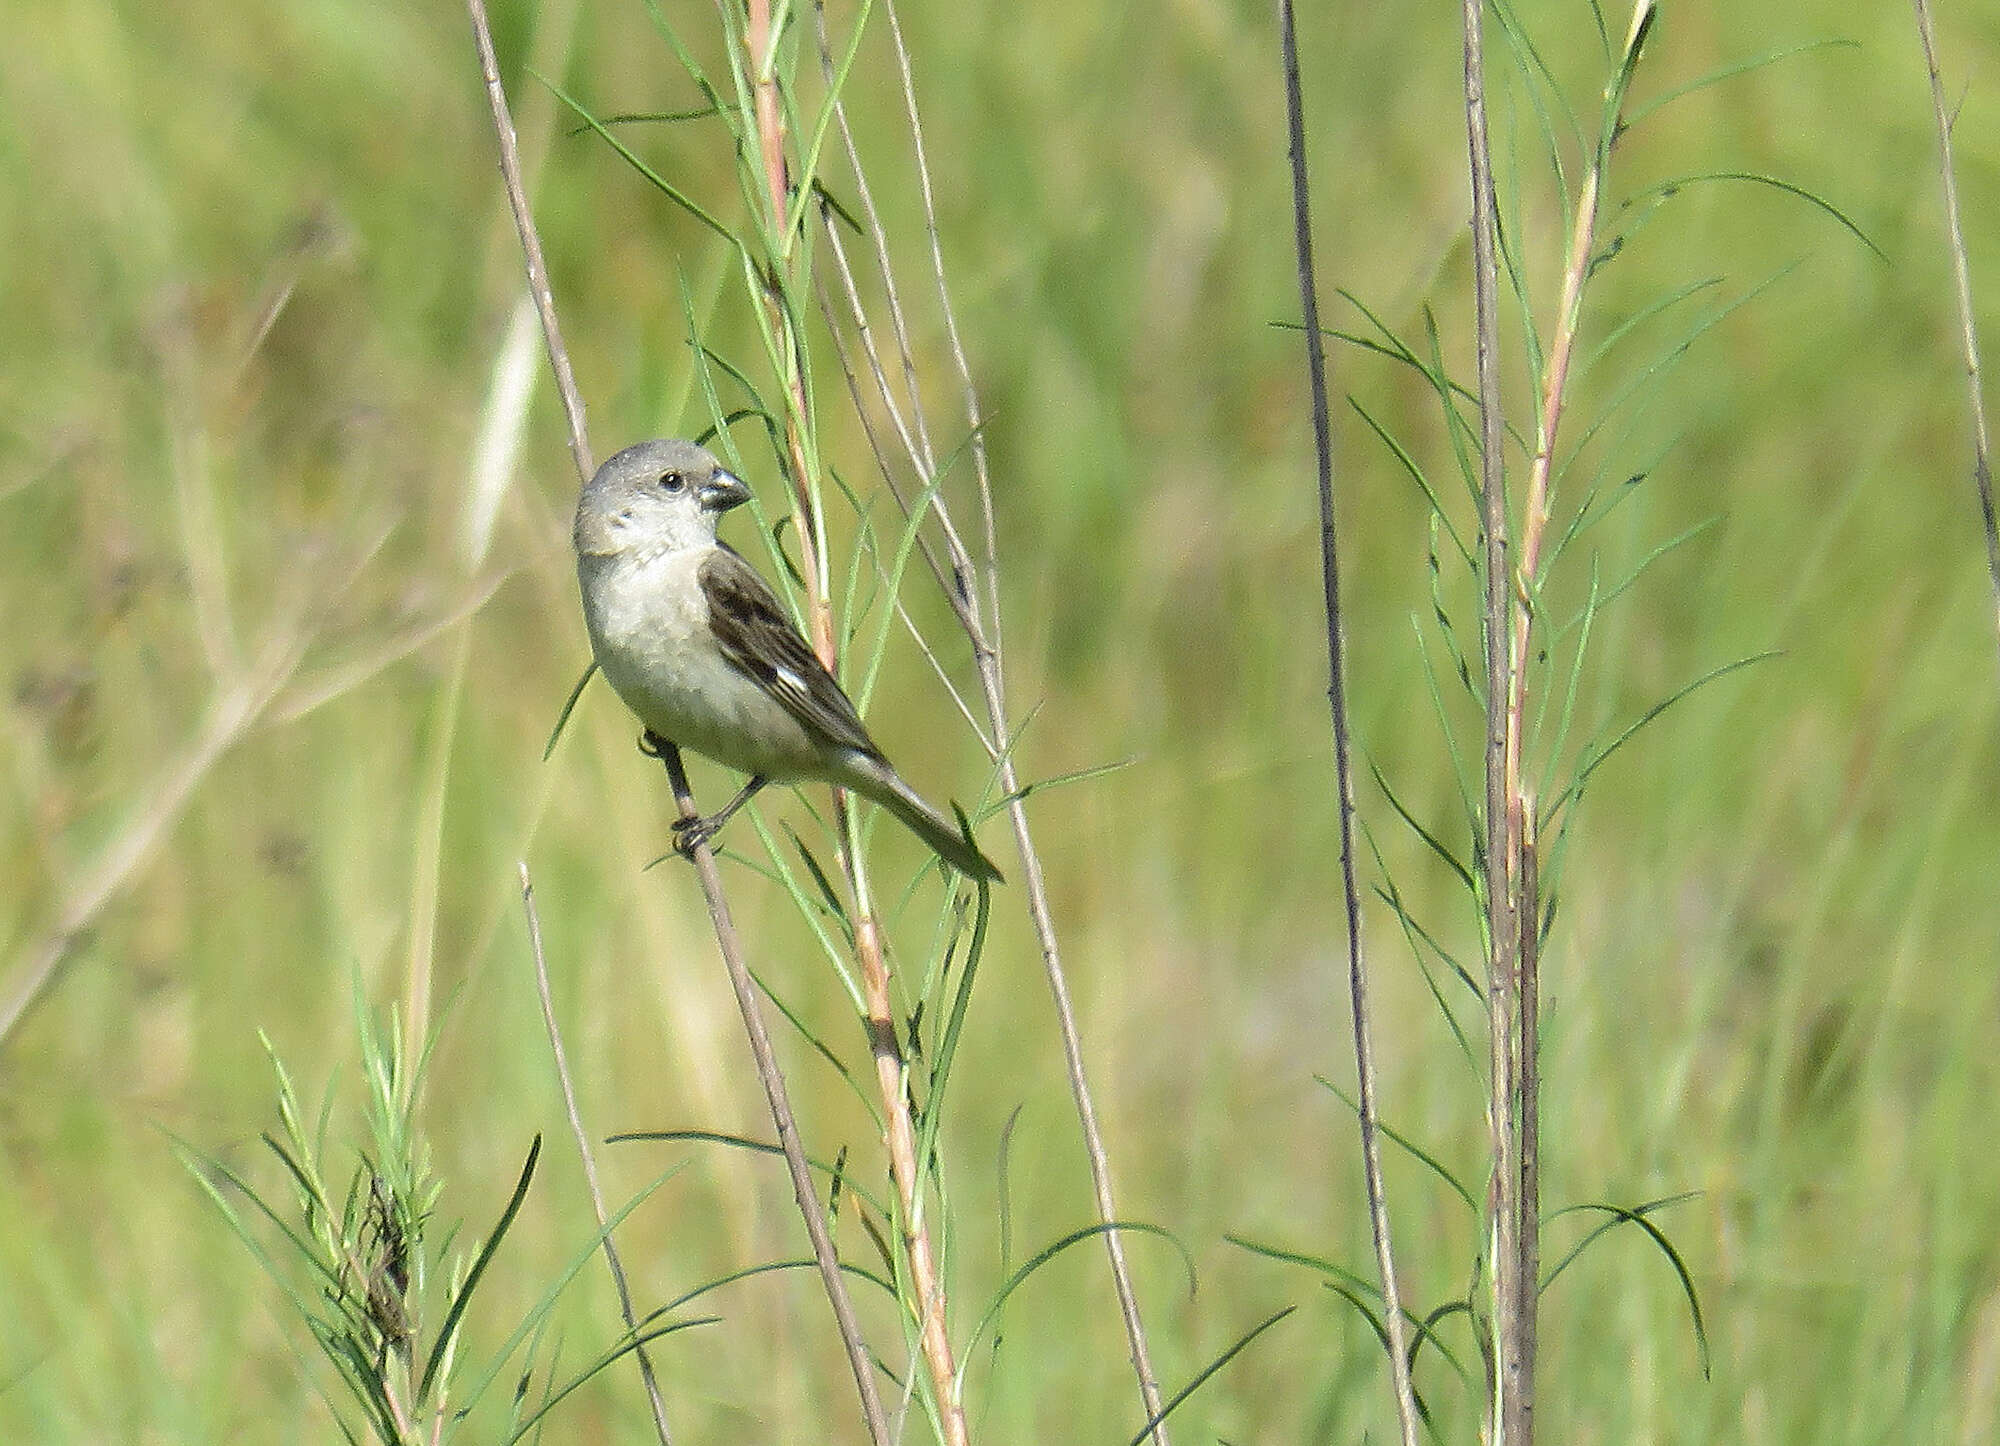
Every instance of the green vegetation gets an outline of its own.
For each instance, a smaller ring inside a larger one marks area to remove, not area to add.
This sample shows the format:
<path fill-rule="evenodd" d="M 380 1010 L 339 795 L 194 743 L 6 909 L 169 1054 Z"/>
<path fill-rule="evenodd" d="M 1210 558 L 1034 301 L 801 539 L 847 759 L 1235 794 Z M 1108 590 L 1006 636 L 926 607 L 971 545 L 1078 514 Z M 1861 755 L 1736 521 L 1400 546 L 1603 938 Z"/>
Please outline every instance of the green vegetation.
<path fill-rule="evenodd" d="M 0 801 L 0 998 L 81 918 L 47 990 L 0 1042 L 0 1442 L 335 1440 L 332 1375 L 288 1302 L 175 1154 L 179 1140 L 284 1202 L 294 1183 L 260 1134 L 322 1146 L 330 1198 L 380 1136 L 355 1020 L 415 1008 L 438 1032 L 413 1113 L 437 1314 L 505 1212 L 538 1134 L 536 1172 L 459 1327 L 476 1376 L 596 1238 L 541 1025 L 515 861 L 533 870 L 557 1006 L 591 1132 L 771 1132 L 695 880 L 666 853 L 671 800 L 608 688 L 590 686 L 549 762 L 541 750 L 586 656 L 565 532 L 576 487 L 543 358 L 519 467 L 484 554 L 467 546 L 468 483 L 520 276 L 464 16 L 453 8 L 83 4 L 13 14 L 0 83 L 0 674 L 8 765 Z M 1638 483 L 1588 538 L 1607 584 L 1696 527 L 1596 620 L 1574 739 L 1610 735 L 1717 665 L 1780 650 L 1679 703 L 1596 774 L 1567 846 L 1542 987 L 1546 1265 L 1605 1220 L 1566 1206 L 1689 1198 L 1653 1213 L 1700 1291 L 1710 1377 L 1670 1260 L 1629 1227 L 1607 1233 L 1558 1277 L 1542 1309 L 1541 1419 L 1548 1441 L 1987 1440 L 2000 1413 L 2000 1163 L 1986 1127 L 2000 1081 L 2000 693 L 1921 53 L 1907 10 L 1667 8 L 1652 38 L 1631 108 L 1773 51 L 1834 39 L 1653 110 L 1621 141 L 1604 226 L 1630 238 L 1592 281 L 1571 418 L 1583 423 L 1695 319 L 1746 297 L 1607 425 L 1566 485 Z M 908 7 L 947 264 L 995 464 L 1010 696 L 1027 779 L 1132 762 L 1031 801 L 1125 1217 L 1163 1227 L 1193 1255 L 1141 1234 L 1127 1242 L 1169 1392 L 1293 1304 L 1174 1415 L 1181 1441 L 1353 1441 L 1394 1435 L 1386 1371 L 1368 1324 L 1315 1273 L 1231 1245 L 1234 1235 L 1373 1275 L 1351 1112 L 1347 1023 L 1314 509 L 1273 27 L 1265 7 Z M 1126 1441 L 1141 1421 L 1101 1251 L 1057 1254 L 969 1347 L 984 1305 L 1027 1258 L 1094 1219 L 1073 1109 L 1018 883 L 998 892 L 941 1134 L 951 1173 L 947 1267 L 975 1440 Z M 641 7 L 557 4 L 494 15 L 562 315 L 599 448 L 709 423 L 687 332 L 750 369 L 763 357 L 732 257 L 528 77 L 530 66 L 602 116 L 700 105 Z M 1472 380 L 1465 154 L 1456 12 L 1369 7 L 1301 17 L 1322 276 L 1395 329 Z M 1362 814 L 1382 860 L 1363 869 L 1460 950 L 1478 937 L 1463 891 L 1365 778 L 1376 767 L 1416 819 L 1470 853 L 1416 635 L 1434 636 L 1426 502 L 1358 412 L 1340 408 L 1335 441 Z M 735 1282 L 685 1307 L 718 1319 L 650 1347 L 679 1441 L 860 1440 L 851 1382 L 809 1270 Z M 732 1271 L 806 1254 L 781 1166 L 730 1147 L 643 1140 L 600 1149 L 619 1241 L 642 1315 Z M 1385 1120 L 1478 1193 L 1484 1179 L 1482 1091 L 1380 898 L 1368 913 Z M 869 727 L 927 796 L 978 799 L 989 769 L 907 634 L 891 629 Z M 724 863 L 752 966 L 812 1034 L 864 1069 L 850 1002 L 783 888 Z M 1992 33 L 1942 13 L 1976 297 L 2000 296 L 2000 91 Z M 1391 1148 L 1387 1180 L 1408 1304 L 1464 1294 L 1477 1219 L 1437 1172 Z M 1492 32 L 1493 150 L 1544 317 L 1561 241 L 1537 114 Z M 779 1036 L 809 1149 L 849 1158 L 858 1196 L 889 1195 L 870 1110 L 793 1031 Z M 1346 345 L 1334 378 L 1435 479 L 1457 468 L 1421 375 Z M 618 1343 L 618 1300 L 590 1258 L 544 1322 L 525 1411 Z M 619 129 L 648 163 L 736 223 L 734 160 L 713 118 Z M 652 1440 L 638 1375 L 620 1360 L 554 1409 L 549 1440 Z M 1588 6 L 1519 11 L 1563 93 L 1593 117 L 1604 68 Z M 847 95 L 870 155 L 907 147 L 891 62 L 871 46 Z M 843 479 L 867 477 L 865 446 L 833 372 L 820 378 L 820 448 Z M 1473 1440 L 1479 1396 L 1427 1350 L 1418 1378 L 1446 1440 Z M 1800 198 L 1742 181 L 1682 185 L 1637 226 L 1624 204 L 1666 181 L 1720 171 L 1779 177 L 1825 199 L 1880 250 Z M 906 597 L 955 678 L 970 670 L 944 604 L 914 565 Z M 916 845 L 876 829 L 878 905 L 895 914 Z M 761 438 L 737 429 L 767 523 L 788 506 Z M 943 335 L 926 313 L 916 340 L 941 417 L 953 396 Z M 914 189 L 877 185 L 889 230 L 914 253 L 923 223 Z M 281 1130 L 264 1035 L 290 1075 L 303 1137 Z M 806 799 L 772 794 L 762 818 L 816 838 Z M 896 962 L 928 959 L 933 925 L 909 906 Z M 899 1335 L 881 1292 L 854 1286 L 872 1340 Z M 1715 277 L 1677 310 L 1596 346 L 1663 298 Z M 848 1199 L 837 1228 L 849 1259 L 877 1264 Z M 1592 577 L 1580 551 L 1551 606 L 1578 609 Z M 1505 378 L 1516 425 L 1532 417 L 1515 349 Z M 1329 325 L 1373 335 L 1363 313 L 1328 294 Z M 1479 1359 L 1461 1323 L 1440 1330 L 1474 1379 Z M 747 819 L 722 842 L 763 863 Z M 851 513 L 832 520 L 841 589 Z M 733 782 L 696 762 L 704 802 Z M 1002 823 L 981 833 L 1015 878 Z"/>

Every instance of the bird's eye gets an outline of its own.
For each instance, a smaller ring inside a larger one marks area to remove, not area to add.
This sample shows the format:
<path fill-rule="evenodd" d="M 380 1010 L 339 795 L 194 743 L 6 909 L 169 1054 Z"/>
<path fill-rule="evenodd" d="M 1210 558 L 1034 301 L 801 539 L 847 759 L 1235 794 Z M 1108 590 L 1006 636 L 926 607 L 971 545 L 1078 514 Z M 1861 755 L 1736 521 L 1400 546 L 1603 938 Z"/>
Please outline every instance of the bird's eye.
<path fill-rule="evenodd" d="M 670 494 L 677 494 L 683 490 L 685 483 L 684 475 L 678 471 L 670 470 L 661 474 L 658 480 L 661 489 Z"/>

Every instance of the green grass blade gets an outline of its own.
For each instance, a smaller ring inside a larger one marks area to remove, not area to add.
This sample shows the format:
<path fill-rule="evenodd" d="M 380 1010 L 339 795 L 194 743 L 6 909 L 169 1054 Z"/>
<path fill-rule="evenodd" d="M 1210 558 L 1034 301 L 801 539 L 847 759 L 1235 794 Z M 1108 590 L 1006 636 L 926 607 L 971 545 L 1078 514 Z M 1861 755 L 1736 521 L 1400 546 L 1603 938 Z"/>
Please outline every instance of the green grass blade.
<path fill-rule="evenodd" d="M 653 1142 L 714 1144 L 783 1159 L 783 1149 L 778 1145 L 735 1134 L 702 1129 L 627 1131 L 607 1136 L 607 1143 Z M 808 1155 L 808 1167 L 830 1178 L 846 1178 L 846 1188 L 879 1214 L 888 1214 L 883 1202 L 857 1184 L 851 1175 L 843 1176 L 836 1166 Z"/>
<path fill-rule="evenodd" d="M 570 692 L 553 727 L 542 755 L 542 761 L 546 763 L 551 756 L 564 729 L 584 689 L 599 668 L 594 656 Z"/>
<path fill-rule="evenodd" d="M 1163 1403 L 1158 1413 L 1149 1417 L 1131 1439 L 1129 1446 L 1141 1446 L 1168 1417 L 1203 1385 L 1259 1337 L 1293 1313 L 1298 1307 L 1288 1306 L 1276 1312 L 1248 1331 Z"/>
<path fill-rule="evenodd" d="M 1857 239 L 1879 260 L 1887 262 L 1889 256 L 1844 212 L 1811 190 L 1774 176 L 1749 171 L 1717 171 L 1687 175 L 1658 183 L 1636 194 L 1627 204 L 1635 204 L 1647 198 L 1670 198 L 1686 188 L 1699 184 L 1734 181 L 1764 187 L 1801 200 L 1830 218 Z"/>
<path fill-rule="evenodd" d="M 1072 1231 L 1039 1250 L 1014 1271 L 992 1297 L 968 1338 L 961 1354 L 959 1373 L 962 1379 L 965 1359 L 969 1359 L 977 1342 L 987 1331 L 1013 1293 L 1045 1265 L 1071 1247 L 1114 1231 L 1151 1235 L 1166 1241 L 1179 1253 L 1192 1295 L 1196 1282 L 1196 1269 L 1193 1256 L 1176 1236 L 1162 1227 L 1145 1222 L 1113 1221 L 1101 1222 Z"/>
<path fill-rule="evenodd" d="M 1561 792 L 1547 811 L 1553 820 L 1566 804 L 1573 803 L 1580 795 L 1589 778 L 1637 733 L 1673 706 L 1709 684 L 1739 670 L 1783 655 L 1783 650 L 1767 650 L 1719 666 L 1702 675 L 1651 707 L 1600 751 L 1590 752 L 1574 778 Z"/>
<path fill-rule="evenodd" d="M 417 1393 L 418 1403 L 428 1400 L 440 1366 L 451 1346 L 472 1296 L 524 1202 L 538 1162 L 543 1137 L 538 1132 L 532 1143 L 510 1200 L 477 1255 L 471 1268 L 452 1301 L 433 1345 L 421 1377 Z"/>
<path fill-rule="evenodd" d="M 1464 1202 L 1468 1209 L 1476 1215 L 1481 1208 L 1472 1194 L 1441 1161 L 1385 1121 L 1378 1119 L 1377 1125 L 1385 1136 L 1434 1173 Z M 1314 1079 L 1359 1117 L 1359 1103 L 1324 1075 L 1315 1074 Z"/>
<path fill-rule="evenodd" d="M 659 174 L 634 152 L 604 123 L 554 81 L 531 71 L 544 86 L 608 144 L 632 169 L 670 201 L 731 245 L 741 249 L 741 243 L 734 233 L 704 207 Z"/>
<path fill-rule="evenodd" d="M 1678 1280 L 1687 1303 L 1704 1380 L 1711 1377 L 1711 1353 L 1698 1293 L 1690 1271 L 1679 1251 L 1649 1217 L 1654 1212 L 1694 1197 L 1699 1192 L 1685 1192 L 1629 1208 L 1605 1203 L 1586 1203 L 1555 1212 L 1551 1219 L 1570 1213 L 1603 1213 L 1613 1217 L 1594 1228 L 1549 1271 L 1539 1289 L 1546 1292 L 1558 1276 L 1601 1236 L 1621 1225 L 1630 1224 L 1642 1230 L 1667 1259 Z"/>
<path fill-rule="evenodd" d="M 1432 515 L 1445 530 L 1468 571 L 1476 569 L 1477 564 L 1469 547 L 1460 536 L 1416 459 L 1354 396 L 1347 397 L 1350 406 L 1391 453 L 1417 486 L 1429 505 Z"/>
<path fill-rule="evenodd" d="M 1827 38 L 1791 45 L 1742 61 L 1723 66 L 1679 87 L 1674 88 L 1627 113 L 1624 129 L 1631 130 L 1654 113 L 1680 99 L 1745 74 L 1768 67 L 1793 56 L 1829 48 L 1861 48 L 1859 42 L 1840 38 Z"/>
<path fill-rule="evenodd" d="M 1368 764 L 1372 776 L 1395 812 L 1429 849 L 1446 864 L 1468 890 L 1476 893 L 1477 886 L 1470 870 L 1456 858 L 1449 848 L 1418 820 L 1404 805 L 1377 764 L 1370 757 Z"/>

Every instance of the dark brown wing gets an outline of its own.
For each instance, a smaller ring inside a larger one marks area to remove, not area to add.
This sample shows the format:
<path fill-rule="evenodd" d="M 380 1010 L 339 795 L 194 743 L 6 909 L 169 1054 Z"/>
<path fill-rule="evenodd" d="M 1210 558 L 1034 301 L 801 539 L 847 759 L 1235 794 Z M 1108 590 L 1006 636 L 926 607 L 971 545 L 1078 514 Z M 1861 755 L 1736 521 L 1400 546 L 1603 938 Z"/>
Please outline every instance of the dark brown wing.
<path fill-rule="evenodd" d="M 817 740 L 880 757 L 848 697 L 815 656 L 768 585 L 741 556 L 719 542 L 697 573 L 708 605 L 710 625 L 726 658 L 786 708 Z"/>

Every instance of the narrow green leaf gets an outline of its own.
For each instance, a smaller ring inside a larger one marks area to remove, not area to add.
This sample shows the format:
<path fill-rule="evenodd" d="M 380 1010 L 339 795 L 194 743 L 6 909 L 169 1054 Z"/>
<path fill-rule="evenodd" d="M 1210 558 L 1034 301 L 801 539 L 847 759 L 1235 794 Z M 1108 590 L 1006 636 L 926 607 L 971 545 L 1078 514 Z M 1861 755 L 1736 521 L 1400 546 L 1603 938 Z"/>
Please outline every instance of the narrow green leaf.
<path fill-rule="evenodd" d="M 539 1131 L 534 1138 L 512 1195 L 499 1220 L 485 1242 L 451 1304 L 433 1345 L 419 1384 L 417 1398 L 419 1403 L 428 1400 L 437 1372 L 451 1345 L 473 1293 L 519 1211 L 533 1177 L 543 1142 Z"/>
<path fill-rule="evenodd" d="M 1590 754 L 1575 776 L 1549 807 L 1548 816 L 1552 821 L 1566 804 L 1573 802 L 1581 793 L 1590 776 L 1642 729 L 1670 708 L 1700 689 L 1740 669 L 1781 656 L 1783 650 L 1769 650 L 1718 666 L 1694 680 L 1650 708 L 1601 750 Z"/>
<path fill-rule="evenodd" d="M 648 1319 L 679 1309 L 697 1299 L 739 1282 L 767 1275 L 799 1270 L 816 1270 L 819 1264 L 813 1256 L 761 1263 L 736 1270 L 701 1284 L 673 1298 L 651 1313 Z M 875 1286 L 893 1300 L 896 1288 L 888 1278 L 846 1261 L 840 1261 L 840 1272 Z"/>
<path fill-rule="evenodd" d="M 1223 1239 L 1236 1247 L 1279 1263 L 1301 1266 L 1327 1277 L 1326 1284 L 1363 1309 L 1364 1314 L 1372 1316 L 1376 1313 L 1371 1305 L 1364 1305 L 1363 1300 L 1380 1306 L 1382 1298 L 1379 1286 L 1360 1275 L 1326 1259 L 1255 1241 L 1227 1232 Z M 1427 1318 L 1418 1317 L 1406 1307 L 1402 1311 L 1403 1319 L 1418 1332 L 1412 1348 L 1423 1339 L 1430 1338 L 1439 1353 L 1463 1379 L 1468 1379 L 1462 1365 L 1442 1340 L 1432 1336 Z M 1380 1337 L 1386 1339 L 1386 1329 Z"/>
<path fill-rule="evenodd" d="M 584 689 L 599 667 L 594 656 L 572 689 L 561 710 L 544 749 L 542 761 L 547 762 L 554 750 L 561 734 Z"/>
<path fill-rule="evenodd" d="M 731 245 L 741 249 L 741 243 L 732 231 L 692 198 L 657 173 L 634 152 L 603 122 L 552 80 L 530 69 L 529 73 L 570 109 L 607 143 L 636 172 L 670 201 Z"/>
<path fill-rule="evenodd" d="M 1654 1212 L 1694 1197 L 1698 1192 L 1684 1192 L 1630 1208 L 1604 1203 L 1587 1203 L 1557 1211 L 1550 1219 L 1571 1213 L 1603 1213 L 1613 1217 L 1589 1232 L 1545 1277 L 1539 1288 L 1542 1292 L 1600 1236 L 1622 1224 L 1634 1224 L 1645 1233 L 1668 1260 L 1675 1273 L 1687 1301 L 1704 1379 L 1711 1377 L 1711 1354 L 1697 1290 L 1683 1257 L 1661 1230 L 1648 1217 Z"/>
<path fill-rule="evenodd" d="M 1791 45 L 1711 71 L 1686 84 L 1668 91 L 1630 112 L 1625 120 L 1625 130 L 1633 129 L 1655 112 L 1684 97 L 1799 54 L 1835 47 L 1860 49 L 1859 42 L 1840 38 L 1828 38 Z"/>
<path fill-rule="evenodd" d="M 1143 1221 L 1101 1222 L 1070 1232 L 1035 1253 L 1012 1273 L 991 1299 L 965 1344 L 959 1369 L 960 1378 L 976 1343 L 987 1331 L 1013 1293 L 1046 1264 L 1071 1247 L 1113 1231 L 1156 1236 L 1173 1246 L 1179 1254 L 1189 1282 L 1190 1295 L 1195 1291 L 1196 1271 L 1193 1257 L 1175 1235 L 1161 1227 Z"/>
<path fill-rule="evenodd" d="M 1378 1116 L 1376 1125 L 1386 1137 L 1434 1173 L 1476 1214 L 1481 1208 L 1469 1190 L 1434 1156 Z M 1315 1074 L 1314 1079 L 1359 1117 L 1359 1103 L 1324 1075 Z"/>
<path fill-rule="evenodd" d="M 1469 869 L 1457 859 L 1450 849 L 1418 820 L 1404 805 L 1372 757 L 1367 761 L 1371 774 L 1392 808 L 1437 857 L 1441 859 L 1468 889 L 1476 892 L 1476 885 Z"/>
<path fill-rule="evenodd" d="M 519 1442 L 532 1433 L 559 1403 L 622 1358 L 656 1341 L 690 1328 L 721 1323 L 722 1316 L 704 1316 L 674 1322 L 642 1331 L 607 1349 L 573 1378 L 546 1395 L 533 1412 L 522 1418 L 504 1439 L 509 1443 Z"/>
<path fill-rule="evenodd" d="M 1577 379 L 1589 375 L 1616 346 L 1636 329 L 1702 292 L 1720 286 L 1724 278 L 1709 277 L 1684 285 L 1642 306 L 1609 330 L 1590 352 L 1571 371 Z"/>
<path fill-rule="evenodd" d="M 972 936 L 950 1009 L 936 1047 L 930 1070 L 930 1086 L 925 1098 L 920 1133 L 918 1159 L 927 1169 L 935 1163 L 937 1135 L 943 1118 L 943 1102 L 969 1006 L 973 983 L 983 956 L 990 919 L 990 886 L 982 884 L 977 890 Z"/>
<path fill-rule="evenodd" d="M 1158 1413 L 1148 1418 L 1132 1438 L 1128 1446 L 1140 1446 L 1168 1416 L 1258 1337 L 1294 1312 L 1297 1306 L 1288 1306 L 1273 1314 L 1247 1332 L 1209 1364 L 1163 1404 Z"/>
<path fill-rule="evenodd" d="M 1037 793 L 1090 781 L 1122 771 L 1137 764 L 1140 760 L 1137 755 L 1032 780 L 1015 791 L 994 800 L 991 805 L 981 811 L 982 818 L 1004 809 L 1016 801 L 1025 800 Z"/>
<path fill-rule="evenodd" d="M 1888 256 L 1853 220 L 1830 202 L 1802 186 L 1765 174 L 1743 171 L 1719 171 L 1693 174 L 1657 183 L 1634 196 L 1628 205 L 1650 197 L 1670 197 L 1693 185 L 1712 182 L 1737 181 L 1765 187 L 1804 201 L 1833 220 L 1857 239 L 1880 260 L 1887 262 Z"/>
<path fill-rule="evenodd" d="M 607 1143 L 651 1142 L 716 1144 L 779 1158 L 785 1154 L 781 1146 L 730 1133 L 698 1129 L 654 1131 L 626 1131 L 607 1136 Z M 845 1188 L 880 1214 L 887 1214 L 884 1203 L 865 1189 L 850 1174 L 845 1176 Z M 807 1160 L 809 1168 L 832 1179 L 839 1173 L 834 1165 L 808 1155 Z"/>
<path fill-rule="evenodd" d="M 1347 399 L 1350 406 L 1383 443 L 1416 484 L 1428 503 L 1433 517 L 1446 531 L 1459 555 L 1469 570 L 1477 566 L 1471 550 L 1458 533 L 1418 462 L 1358 400 L 1350 394 Z"/>

